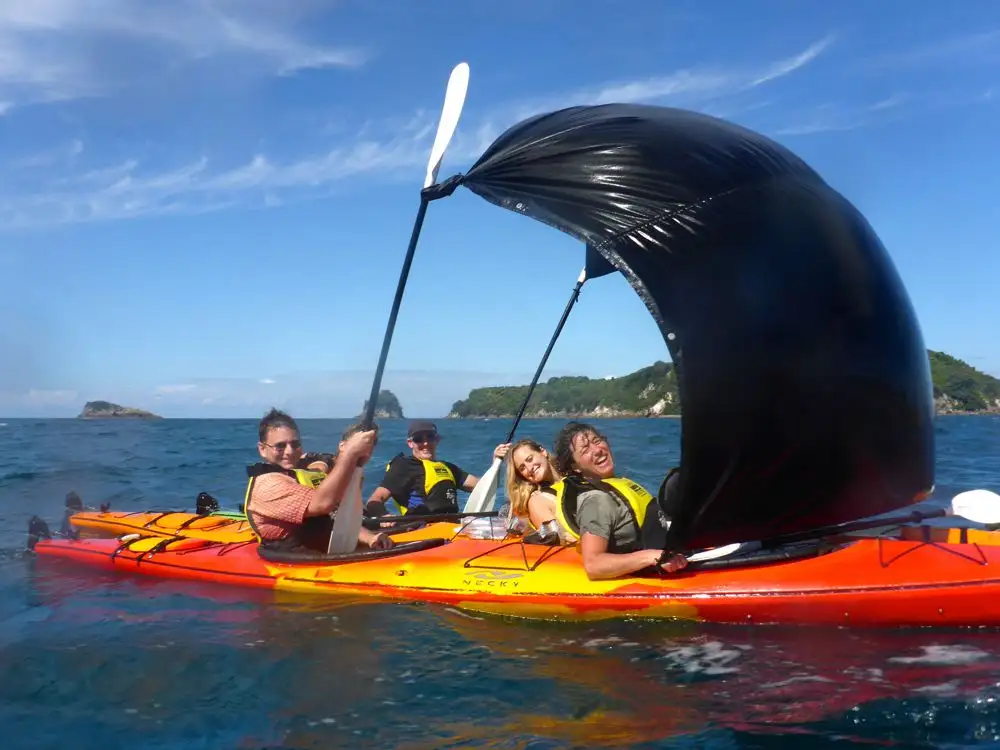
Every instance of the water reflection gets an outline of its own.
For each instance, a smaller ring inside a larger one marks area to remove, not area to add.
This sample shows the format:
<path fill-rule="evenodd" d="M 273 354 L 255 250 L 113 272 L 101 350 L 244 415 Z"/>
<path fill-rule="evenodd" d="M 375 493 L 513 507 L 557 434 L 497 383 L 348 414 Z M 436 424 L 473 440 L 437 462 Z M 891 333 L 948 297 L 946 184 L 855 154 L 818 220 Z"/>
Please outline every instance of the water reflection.
<path fill-rule="evenodd" d="M 876 631 L 626 622 L 579 624 L 532 623 L 438 607 L 247 590 L 65 570 L 57 574 L 46 564 L 44 572 L 25 577 L 24 608 L 0 623 L 0 724 L 34 733 L 13 735 L 12 747 L 125 746 L 127 737 L 141 736 L 145 747 L 530 747 L 593 747 L 684 746 L 706 742 L 721 747 L 790 744 L 805 733 L 813 738 L 851 737 L 872 742 L 934 743 L 991 741 L 1000 720 L 996 707 L 1000 636 L 994 631 Z"/>

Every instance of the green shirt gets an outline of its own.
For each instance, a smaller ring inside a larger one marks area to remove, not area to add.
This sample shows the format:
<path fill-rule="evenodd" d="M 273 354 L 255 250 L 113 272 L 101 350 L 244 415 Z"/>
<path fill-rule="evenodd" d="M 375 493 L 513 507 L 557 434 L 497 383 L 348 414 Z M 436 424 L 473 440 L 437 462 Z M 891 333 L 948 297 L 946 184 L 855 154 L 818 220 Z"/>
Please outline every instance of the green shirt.
<path fill-rule="evenodd" d="M 587 532 L 608 540 L 608 553 L 625 553 L 641 549 L 633 515 L 623 502 L 609 492 L 594 489 L 581 492 L 578 498 L 577 521 L 581 534 Z"/>

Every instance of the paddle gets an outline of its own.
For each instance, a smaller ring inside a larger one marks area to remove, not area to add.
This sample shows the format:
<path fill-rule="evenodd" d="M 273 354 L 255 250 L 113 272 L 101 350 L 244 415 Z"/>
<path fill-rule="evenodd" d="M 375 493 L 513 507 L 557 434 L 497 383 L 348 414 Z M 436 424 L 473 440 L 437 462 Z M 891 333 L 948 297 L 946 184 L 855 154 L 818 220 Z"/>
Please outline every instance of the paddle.
<path fill-rule="evenodd" d="M 587 278 L 587 268 L 585 267 L 580 274 L 565 308 L 534 375 L 524 399 L 509 431 L 504 443 L 511 442 L 553 347 L 565 323 L 572 308 L 578 299 L 580 291 Z M 495 502 L 499 478 L 500 459 L 494 458 L 492 464 L 479 480 L 470 495 L 465 506 L 466 512 L 480 512 L 492 509 Z"/>
<path fill-rule="evenodd" d="M 688 562 L 720 558 L 738 552 L 745 553 L 764 548 L 773 548 L 788 544 L 885 526 L 898 526 L 936 518 L 953 516 L 981 524 L 988 525 L 1000 523 L 1000 495 L 986 489 L 976 489 L 960 493 L 953 498 L 947 507 L 928 511 L 912 511 L 908 514 L 889 517 L 847 522 L 794 533 L 780 535 L 757 541 L 733 544 L 701 551 L 688 556 Z"/>
<path fill-rule="evenodd" d="M 427 191 L 434 183 L 446 150 L 454 134 L 464 105 L 469 79 L 469 65 L 463 62 L 455 66 L 451 73 L 446 91 L 444 103 L 428 164 L 419 207 L 397 286 L 365 414 L 362 423 L 366 429 L 371 429 L 374 423 L 374 415 L 389 347 L 407 279 L 429 202 L 435 197 Z M 359 466 L 354 473 L 349 494 L 339 507 L 331 533 L 328 554 L 351 552 L 356 548 L 363 517 L 361 490 L 362 470 Z"/>

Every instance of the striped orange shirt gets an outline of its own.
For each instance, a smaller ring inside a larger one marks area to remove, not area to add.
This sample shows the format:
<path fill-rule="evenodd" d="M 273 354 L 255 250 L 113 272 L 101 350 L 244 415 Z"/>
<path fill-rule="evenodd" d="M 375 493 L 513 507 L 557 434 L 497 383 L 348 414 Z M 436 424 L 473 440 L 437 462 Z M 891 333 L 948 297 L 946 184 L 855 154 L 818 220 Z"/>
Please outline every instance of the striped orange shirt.
<path fill-rule="evenodd" d="M 270 473 L 256 477 L 248 504 L 248 511 L 262 538 L 269 540 L 283 539 L 291 535 L 305 520 L 306 512 L 316 490 L 301 484 L 292 477 L 277 473 Z"/>

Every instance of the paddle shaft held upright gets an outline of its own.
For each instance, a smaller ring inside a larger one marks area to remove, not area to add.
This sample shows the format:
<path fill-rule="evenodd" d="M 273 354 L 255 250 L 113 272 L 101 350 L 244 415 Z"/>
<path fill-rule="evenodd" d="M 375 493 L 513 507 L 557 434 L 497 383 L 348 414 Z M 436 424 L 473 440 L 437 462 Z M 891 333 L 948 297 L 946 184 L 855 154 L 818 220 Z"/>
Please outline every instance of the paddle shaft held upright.
<path fill-rule="evenodd" d="M 586 280 L 586 269 L 581 273 L 555 330 L 551 338 L 530 384 L 526 395 L 515 418 L 505 441 L 507 443 L 511 442 L 521 419 L 525 411 L 549 356 L 565 324 L 571 310 L 578 298 L 582 287 Z"/>
<path fill-rule="evenodd" d="M 377 399 L 380 389 L 385 365 L 395 325 L 409 272 L 428 206 L 428 199 L 422 195 L 418 211 L 399 279 L 373 381 L 372 389 L 362 423 L 365 428 L 369 429 L 373 427 Z"/>

